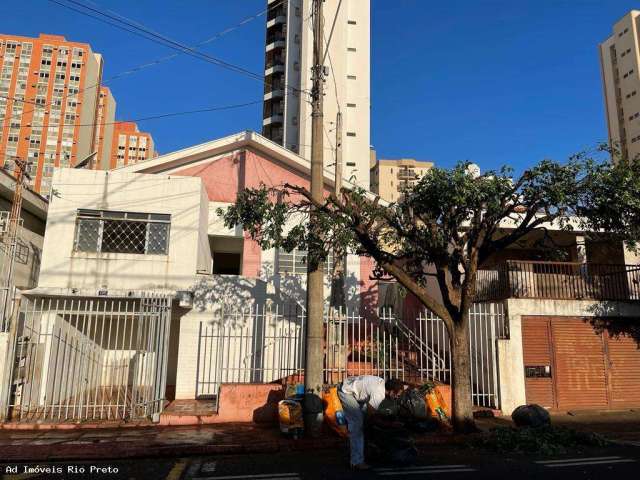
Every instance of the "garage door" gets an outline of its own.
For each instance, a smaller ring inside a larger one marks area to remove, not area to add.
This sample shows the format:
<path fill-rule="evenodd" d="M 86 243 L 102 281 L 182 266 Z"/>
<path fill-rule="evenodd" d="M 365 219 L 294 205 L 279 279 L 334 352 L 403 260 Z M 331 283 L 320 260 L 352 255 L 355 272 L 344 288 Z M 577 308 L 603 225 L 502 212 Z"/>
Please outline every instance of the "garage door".
<path fill-rule="evenodd" d="M 621 337 L 618 339 L 614 339 L 606 335 L 607 339 L 606 343 L 608 363 L 611 408 L 621 408 L 633 406 L 640 406 L 640 351 L 635 341 L 626 337 Z"/>
<path fill-rule="evenodd" d="M 596 333 L 589 323 L 575 317 L 523 317 L 522 329 L 527 403 L 537 403 L 548 408 L 561 409 L 617 408 L 635 406 L 640 406 L 640 351 L 634 341 L 625 337 L 618 339 Z"/>
<path fill-rule="evenodd" d="M 551 326 L 555 365 L 556 404 L 558 408 L 608 408 L 604 349 L 602 336 L 595 333 L 590 324 L 584 322 L 580 319 L 552 319 Z"/>

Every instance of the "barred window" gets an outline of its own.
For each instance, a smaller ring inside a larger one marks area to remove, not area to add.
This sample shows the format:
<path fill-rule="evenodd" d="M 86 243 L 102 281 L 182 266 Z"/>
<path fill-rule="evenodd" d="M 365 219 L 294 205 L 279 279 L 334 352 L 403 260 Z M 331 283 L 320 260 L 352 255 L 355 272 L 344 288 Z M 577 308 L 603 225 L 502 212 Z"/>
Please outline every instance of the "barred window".
<path fill-rule="evenodd" d="M 307 251 L 303 250 L 295 249 L 290 252 L 288 252 L 283 249 L 278 249 L 278 274 L 291 274 L 298 275 L 307 273 Z M 325 274 L 327 274 L 331 271 L 333 262 L 333 254 L 330 252 L 325 263 Z"/>
<path fill-rule="evenodd" d="M 74 251 L 81 252 L 125 253 L 155 255 L 166 255 L 168 250 L 170 223 L 171 216 L 166 214 L 138 213 L 79 209 L 77 216 Z"/>

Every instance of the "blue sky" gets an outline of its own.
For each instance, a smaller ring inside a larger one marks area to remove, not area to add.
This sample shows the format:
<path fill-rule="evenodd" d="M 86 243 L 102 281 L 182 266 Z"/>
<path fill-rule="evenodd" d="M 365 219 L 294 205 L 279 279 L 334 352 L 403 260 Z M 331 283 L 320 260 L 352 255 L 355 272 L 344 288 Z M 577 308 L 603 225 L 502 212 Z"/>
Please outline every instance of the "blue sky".
<path fill-rule="evenodd" d="M 607 139 L 597 45 L 610 34 L 613 23 L 639 3 L 620 0 L 583 1 L 579 0 L 449 0 L 442 2 L 419 0 L 372 0 L 372 142 L 381 158 L 412 157 L 432 160 L 445 167 L 459 160 L 472 160 L 486 169 L 508 164 L 518 169 L 544 158 L 562 159 L 590 145 Z M 157 114 L 260 100 L 262 87 L 259 82 L 185 55 L 108 83 L 117 99 L 117 119 L 128 120 Z M 63 8 L 46 0 L 26 0 L 12 3 L 12 9 L 0 15 L 0 32 L 32 36 L 42 32 L 61 34 L 74 41 L 86 42 L 105 57 L 105 79 L 138 65 L 172 53 L 170 49 Z M 195 44 L 264 9 L 265 0 L 95 0 L 95 5 L 115 11 L 186 44 Z M 261 105 L 242 109 L 142 122 L 139 127 L 152 133 L 161 152 L 167 152 L 245 129 L 260 130 Z M 263 69 L 264 16 L 202 48 L 205 52 L 258 73 Z"/>

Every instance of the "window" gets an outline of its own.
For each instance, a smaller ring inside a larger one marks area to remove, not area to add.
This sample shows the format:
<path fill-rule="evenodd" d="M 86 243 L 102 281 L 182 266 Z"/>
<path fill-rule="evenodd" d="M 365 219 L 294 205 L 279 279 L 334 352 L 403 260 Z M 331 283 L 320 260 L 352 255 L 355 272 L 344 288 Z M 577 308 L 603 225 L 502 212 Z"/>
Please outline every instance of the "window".
<path fill-rule="evenodd" d="M 278 274 L 286 274 L 301 275 L 307 273 L 307 251 L 303 250 L 295 249 L 290 252 L 287 252 L 283 249 L 278 249 Z M 333 254 L 330 252 L 325 263 L 325 274 L 327 274 L 331 271 L 333 262 Z"/>
<path fill-rule="evenodd" d="M 166 214 L 156 214 L 79 209 L 77 216 L 74 251 L 81 252 L 145 254 L 166 255 L 168 250 L 170 223 L 171 216 Z"/>
<path fill-rule="evenodd" d="M 348 132 L 345 134 L 349 137 L 356 137 L 356 133 L 354 132 Z"/>
<path fill-rule="evenodd" d="M 347 107 L 351 108 L 355 108 L 356 106 L 356 104 L 354 103 L 347 103 Z"/>
<path fill-rule="evenodd" d="M 347 51 L 351 52 L 355 52 L 357 51 L 356 48 L 350 47 L 346 49 L 348 50 Z"/>
<path fill-rule="evenodd" d="M 348 20 L 348 24 L 351 25 L 355 25 L 358 23 L 354 20 Z"/>
<path fill-rule="evenodd" d="M 347 75 L 347 79 L 351 80 L 355 80 L 357 77 L 354 75 Z"/>
<path fill-rule="evenodd" d="M 346 166 L 351 167 L 355 167 L 356 165 L 356 163 L 354 162 L 346 162 Z"/>

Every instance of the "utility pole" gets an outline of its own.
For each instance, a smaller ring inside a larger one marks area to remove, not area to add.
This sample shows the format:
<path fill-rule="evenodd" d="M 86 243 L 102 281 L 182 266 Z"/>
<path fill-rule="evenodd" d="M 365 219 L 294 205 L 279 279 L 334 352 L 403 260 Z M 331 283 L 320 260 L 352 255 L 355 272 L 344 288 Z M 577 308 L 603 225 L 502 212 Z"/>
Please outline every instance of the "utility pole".
<path fill-rule="evenodd" d="M 324 303 L 324 261 L 318 261 L 317 248 L 323 248 L 321 241 L 309 244 L 309 255 L 307 281 L 307 319 L 305 371 L 305 416 L 307 432 L 312 436 L 319 435 L 322 422 L 322 405 L 321 396 L 324 379 L 323 371 L 324 357 L 323 345 L 324 329 L 323 317 Z M 324 152 L 323 137 L 323 111 L 324 69 L 322 63 L 324 46 L 323 41 L 323 0 L 313 0 L 313 58 L 311 100 L 312 107 L 311 183 L 310 188 L 313 201 L 323 202 L 323 156 Z M 310 212 L 310 227 L 314 237 L 321 237 L 320 225 L 314 207 Z"/>
<path fill-rule="evenodd" d="M 344 291 L 344 271 L 345 255 L 334 255 L 334 265 L 332 270 L 331 303 L 332 312 L 335 317 L 335 310 L 342 311 L 346 306 Z M 336 117 L 336 137 L 334 193 L 337 198 L 340 198 L 342 183 L 342 115 L 339 110 Z"/>
<path fill-rule="evenodd" d="M 22 194 L 24 182 L 29 178 L 27 171 L 27 162 L 21 159 L 15 158 L 15 164 L 18 170 L 16 178 L 16 184 L 13 197 L 12 206 L 9 216 L 6 235 L 8 251 L 8 261 L 5 266 L 6 270 L 4 281 L 0 289 L 3 293 L 2 303 L 0 313 L 0 327 L 8 328 L 6 324 L 9 312 L 10 299 L 12 295 L 12 286 L 13 272 L 17 247 L 17 235 L 20 222 L 22 200 L 23 196 Z"/>

